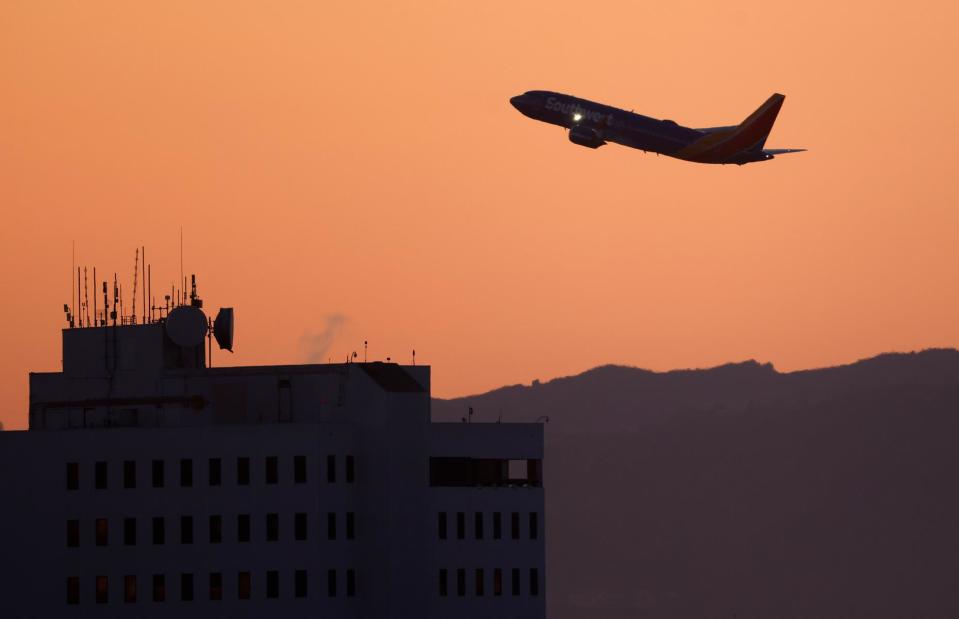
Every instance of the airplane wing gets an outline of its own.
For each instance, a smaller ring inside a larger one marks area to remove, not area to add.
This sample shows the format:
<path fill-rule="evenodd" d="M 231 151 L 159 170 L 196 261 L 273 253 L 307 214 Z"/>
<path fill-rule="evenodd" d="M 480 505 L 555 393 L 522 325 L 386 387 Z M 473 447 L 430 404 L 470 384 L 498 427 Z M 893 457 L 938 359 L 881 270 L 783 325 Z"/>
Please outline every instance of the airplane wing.
<path fill-rule="evenodd" d="M 773 155 L 785 154 L 799 152 L 804 152 L 808 149 L 799 148 L 801 149 L 765 149 L 762 151 L 764 154 Z"/>

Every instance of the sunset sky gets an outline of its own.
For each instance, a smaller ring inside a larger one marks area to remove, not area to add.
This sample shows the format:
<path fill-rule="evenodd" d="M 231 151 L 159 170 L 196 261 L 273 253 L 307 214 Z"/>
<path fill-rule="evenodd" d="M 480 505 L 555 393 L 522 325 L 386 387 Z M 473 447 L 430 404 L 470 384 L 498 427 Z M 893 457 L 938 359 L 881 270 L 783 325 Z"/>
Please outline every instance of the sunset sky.
<path fill-rule="evenodd" d="M 131 289 L 135 248 L 145 244 L 155 292 L 176 280 L 181 225 L 187 273 L 195 272 L 207 307 L 234 306 L 237 314 L 236 353 L 214 352 L 217 365 L 299 363 L 317 357 L 339 361 L 370 340 L 370 357 L 432 364 L 434 396 L 447 397 L 579 372 L 609 362 L 660 370 L 704 366 L 753 358 L 789 370 L 844 363 L 885 351 L 959 344 L 959 192 L 956 179 L 959 109 L 957 9 L 947 2 L 492 2 L 332 3 L 310 2 L 28 2 L 0 4 L 0 190 L 3 302 L 0 306 L 0 419 L 9 430 L 26 426 L 28 372 L 59 370 L 62 305 L 70 300 L 71 246 L 75 240 L 79 263 L 118 276 Z M 610 145 L 595 151 L 569 144 L 562 129 L 526 119 L 509 105 L 508 98 L 532 88 L 562 91 L 695 127 L 738 123 L 775 91 L 787 98 L 767 145 L 811 150 L 744 167 L 694 164 Z M 335 331 L 329 350 L 317 350 L 330 327 Z"/>

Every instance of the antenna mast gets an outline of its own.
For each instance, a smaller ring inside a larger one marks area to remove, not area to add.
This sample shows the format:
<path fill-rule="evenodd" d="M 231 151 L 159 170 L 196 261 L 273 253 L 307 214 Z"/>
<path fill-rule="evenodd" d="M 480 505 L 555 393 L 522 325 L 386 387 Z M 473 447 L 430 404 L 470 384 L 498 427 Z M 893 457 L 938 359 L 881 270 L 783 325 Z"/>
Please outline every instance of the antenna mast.
<path fill-rule="evenodd" d="M 131 321 L 132 325 L 136 323 L 136 312 L 137 306 L 136 302 L 137 280 L 139 269 L 139 248 L 136 248 L 135 253 L 135 260 L 133 284 L 132 300 Z"/>

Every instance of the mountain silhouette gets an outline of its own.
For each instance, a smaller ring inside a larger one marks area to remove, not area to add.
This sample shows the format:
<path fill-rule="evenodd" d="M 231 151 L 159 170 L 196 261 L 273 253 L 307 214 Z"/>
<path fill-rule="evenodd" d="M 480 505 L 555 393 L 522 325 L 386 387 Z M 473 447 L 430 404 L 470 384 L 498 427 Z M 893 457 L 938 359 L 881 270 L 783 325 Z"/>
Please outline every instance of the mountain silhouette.
<path fill-rule="evenodd" d="M 475 422 L 528 422 L 547 415 L 545 464 L 548 614 L 552 619 L 607 618 L 813 618 L 817 619 L 959 617 L 959 451 L 959 350 L 938 349 L 906 354 L 886 354 L 840 367 L 785 373 L 752 361 L 708 369 L 659 372 L 609 365 L 550 382 L 505 387 L 480 395 L 432 402 L 434 421 L 459 421 L 472 405 Z"/>

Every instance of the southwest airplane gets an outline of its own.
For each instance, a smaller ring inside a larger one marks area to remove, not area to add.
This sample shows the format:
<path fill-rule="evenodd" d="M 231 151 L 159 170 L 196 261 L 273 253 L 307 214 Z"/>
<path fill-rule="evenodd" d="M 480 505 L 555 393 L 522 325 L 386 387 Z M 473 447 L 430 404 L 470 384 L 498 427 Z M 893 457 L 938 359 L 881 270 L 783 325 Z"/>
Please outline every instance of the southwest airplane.
<path fill-rule="evenodd" d="M 531 118 L 566 128 L 570 142 L 594 149 L 611 142 L 645 151 L 649 151 L 693 162 L 720 164 L 743 164 L 773 159 L 776 155 L 803 151 L 806 149 L 765 149 L 764 145 L 785 98 L 782 94 L 774 94 L 739 125 L 696 129 L 682 126 L 671 120 L 660 120 L 579 98 L 554 92 L 533 90 L 511 98 L 510 103 L 523 114 Z"/>

